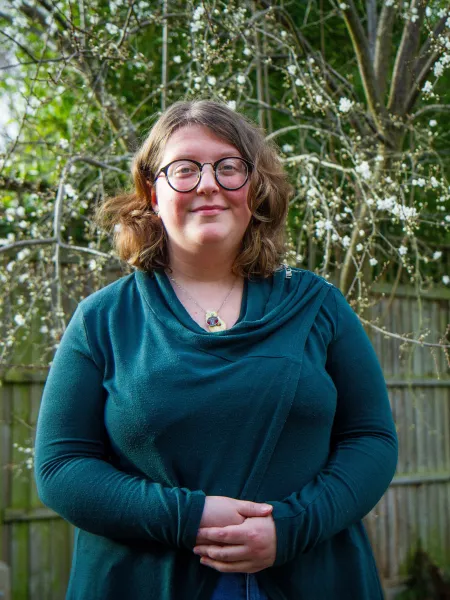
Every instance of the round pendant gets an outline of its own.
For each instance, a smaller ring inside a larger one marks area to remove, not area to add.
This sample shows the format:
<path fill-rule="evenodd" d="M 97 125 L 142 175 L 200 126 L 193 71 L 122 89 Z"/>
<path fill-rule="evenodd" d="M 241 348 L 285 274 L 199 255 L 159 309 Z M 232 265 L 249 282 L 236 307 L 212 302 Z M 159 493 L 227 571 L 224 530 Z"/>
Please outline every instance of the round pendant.
<path fill-rule="evenodd" d="M 215 332 L 225 330 L 226 326 L 225 322 L 219 317 L 216 311 L 207 311 L 205 316 L 209 331 Z"/>

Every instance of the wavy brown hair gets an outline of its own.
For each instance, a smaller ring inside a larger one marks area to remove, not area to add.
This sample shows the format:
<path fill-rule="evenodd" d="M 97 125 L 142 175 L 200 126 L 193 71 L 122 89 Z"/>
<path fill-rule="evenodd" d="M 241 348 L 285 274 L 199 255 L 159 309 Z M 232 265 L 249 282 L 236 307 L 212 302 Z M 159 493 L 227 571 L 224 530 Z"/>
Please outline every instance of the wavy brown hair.
<path fill-rule="evenodd" d="M 244 157 L 253 163 L 248 196 L 248 202 L 252 216 L 243 238 L 241 250 L 233 263 L 233 271 L 236 275 L 268 277 L 278 268 L 285 254 L 285 225 L 291 188 L 274 144 L 265 140 L 263 133 L 259 128 L 241 114 L 235 112 L 222 103 L 209 100 L 175 102 L 158 119 L 133 159 L 132 170 L 134 190 L 105 200 L 98 208 L 95 215 L 97 223 L 114 235 L 114 244 L 120 258 L 135 268 L 149 272 L 155 269 L 170 269 L 167 243 L 168 239 L 162 220 L 155 215 L 151 205 L 151 191 L 148 182 L 153 183 L 168 139 L 178 129 L 187 125 L 199 125 L 207 127 L 218 137 L 234 145 Z"/>

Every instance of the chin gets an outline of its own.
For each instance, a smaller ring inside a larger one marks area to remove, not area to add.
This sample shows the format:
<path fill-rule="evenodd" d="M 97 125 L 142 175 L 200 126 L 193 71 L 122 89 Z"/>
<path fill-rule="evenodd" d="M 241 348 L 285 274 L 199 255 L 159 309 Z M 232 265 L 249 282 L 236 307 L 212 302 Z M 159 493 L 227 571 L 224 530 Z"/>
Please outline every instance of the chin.
<path fill-rule="evenodd" d="M 232 235 L 231 231 L 219 228 L 205 228 L 201 231 L 197 231 L 193 234 L 192 238 L 196 243 L 201 244 L 210 244 L 221 243 L 230 239 Z"/>

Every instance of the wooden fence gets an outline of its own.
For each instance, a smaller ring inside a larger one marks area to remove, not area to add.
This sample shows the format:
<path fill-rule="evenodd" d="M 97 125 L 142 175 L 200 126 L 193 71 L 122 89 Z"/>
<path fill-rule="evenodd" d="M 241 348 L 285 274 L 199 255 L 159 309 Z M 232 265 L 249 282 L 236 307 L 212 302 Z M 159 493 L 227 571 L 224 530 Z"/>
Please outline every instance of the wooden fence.
<path fill-rule="evenodd" d="M 402 580 L 408 555 L 417 545 L 419 539 L 435 560 L 450 566 L 450 369 L 444 353 L 409 344 L 399 359 L 401 342 L 368 329 L 386 378 L 400 442 L 400 455 L 396 477 L 382 500 L 366 519 L 366 524 L 374 549 L 379 569 L 387 588 L 394 586 Z M 46 372 L 16 370 L 5 374 L 0 391 L 0 560 L 11 566 L 12 600 L 63 600 L 69 575 L 73 534 L 73 528 L 40 503 L 30 470 L 24 464 L 21 472 L 10 466 L 23 464 L 27 457 L 17 447 L 26 447 L 32 439 Z M 429 342 L 441 338 L 450 322 L 450 292 L 440 289 L 423 298 L 423 311 L 419 314 L 417 302 L 409 288 L 399 288 L 392 303 L 380 296 L 372 309 L 372 318 L 378 317 L 390 332 L 411 333 L 415 338 L 426 329 L 430 329 Z M 380 285 L 376 289 L 379 294 L 391 290 Z"/>

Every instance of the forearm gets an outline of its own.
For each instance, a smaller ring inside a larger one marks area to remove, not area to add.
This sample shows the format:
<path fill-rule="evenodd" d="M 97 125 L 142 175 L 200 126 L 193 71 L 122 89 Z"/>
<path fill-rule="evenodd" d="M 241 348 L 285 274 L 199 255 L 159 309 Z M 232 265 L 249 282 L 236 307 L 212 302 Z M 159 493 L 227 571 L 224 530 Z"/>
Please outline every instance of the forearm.
<path fill-rule="evenodd" d="M 76 526 L 92 533 L 118 539 L 144 539 L 158 542 L 174 547 L 184 547 L 191 549 L 195 544 L 197 532 L 203 511 L 205 496 L 201 491 L 193 492 L 184 488 L 169 488 L 142 478 L 123 473 L 105 461 L 80 455 L 75 455 L 48 459 L 36 465 L 36 478 L 39 495 L 42 501 L 65 519 Z"/>
<path fill-rule="evenodd" d="M 275 567 L 292 559 L 298 553 L 307 552 L 352 524 L 362 519 L 379 501 L 389 484 L 394 474 L 397 461 L 397 442 L 394 430 L 378 437 L 364 436 L 349 439 L 340 443 L 331 456 L 325 468 L 308 484 L 301 490 L 280 501 L 266 501 L 274 507 L 272 515 L 275 521 L 277 534 L 277 555 Z"/>

